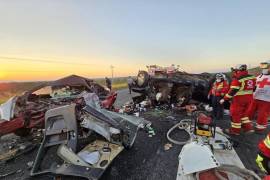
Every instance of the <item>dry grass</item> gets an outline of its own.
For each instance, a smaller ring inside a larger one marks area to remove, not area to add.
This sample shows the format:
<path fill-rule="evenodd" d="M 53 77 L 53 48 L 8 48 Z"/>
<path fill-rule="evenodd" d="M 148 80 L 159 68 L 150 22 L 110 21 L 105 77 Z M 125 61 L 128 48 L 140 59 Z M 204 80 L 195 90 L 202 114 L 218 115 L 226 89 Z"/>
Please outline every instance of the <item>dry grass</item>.
<path fill-rule="evenodd" d="M 127 88 L 128 87 L 127 83 L 120 83 L 114 84 L 113 82 L 112 87 L 113 90 L 118 90 Z"/>

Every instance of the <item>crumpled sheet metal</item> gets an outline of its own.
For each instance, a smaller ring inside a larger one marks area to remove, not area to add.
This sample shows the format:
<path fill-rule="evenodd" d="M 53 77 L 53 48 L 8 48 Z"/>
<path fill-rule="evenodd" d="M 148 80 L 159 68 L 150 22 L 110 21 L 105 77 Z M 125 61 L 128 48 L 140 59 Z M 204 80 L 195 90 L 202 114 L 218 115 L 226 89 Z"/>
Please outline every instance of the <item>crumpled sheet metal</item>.
<path fill-rule="evenodd" d="M 92 116 L 86 116 L 80 124 L 83 127 L 91 130 L 101 135 L 106 139 L 109 141 L 111 141 L 111 136 L 114 134 L 120 134 L 120 130 L 117 129 L 109 126 L 108 124 L 103 122 Z"/>
<path fill-rule="evenodd" d="M 65 77 L 57 80 L 50 83 L 49 84 L 49 85 L 54 86 L 67 86 L 65 85 L 74 86 L 84 86 L 89 88 L 90 90 L 90 87 L 88 83 L 93 82 L 93 80 L 91 79 L 86 78 L 79 76 L 75 75 L 71 75 L 66 77 Z"/>
<path fill-rule="evenodd" d="M 142 118 L 124 115 L 100 108 L 97 96 L 92 94 L 89 99 L 88 98 L 84 108 L 79 110 L 80 112 L 75 111 L 75 104 L 67 105 L 49 110 L 45 115 L 45 135 L 34 164 L 31 174 L 33 176 L 47 174 L 69 175 L 73 176 L 84 177 L 88 179 L 98 179 L 116 156 L 126 147 L 131 147 L 135 140 L 138 129 L 146 126 L 150 124 L 150 122 L 146 121 Z M 105 137 L 109 141 L 103 140 L 99 140 L 100 137 L 85 147 L 77 154 L 77 134 L 81 127 L 88 128 Z M 49 162 L 52 164 L 47 164 L 49 168 L 41 169 L 41 165 L 44 154 L 51 148 L 58 148 L 58 155 L 65 163 L 55 166 L 53 162 Z M 101 157 L 90 156 L 93 152 L 98 152 Z M 83 120 L 81 124 L 77 128 L 77 120 Z M 113 134 L 118 134 L 114 138 Z M 86 162 L 96 162 L 92 164 Z M 88 158 L 95 158 L 93 159 L 86 159 Z M 78 117 L 75 116 L 76 113 Z"/>
<path fill-rule="evenodd" d="M 79 154 L 83 152 L 89 153 L 98 151 L 100 155 L 99 161 L 94 164 L 91 165 L 91 167 L 104 169 L 105 170 L 114 159 L 124 148 L 123 146 L 115 144 L 100 140 L 97 140 L 93 142 L 85 147 L 84 149 L 79 152 Z"/>
<path fill-rule="evenodd" d="M 97 119 L 95 120 L 103 121 L 103 123 L 108 123 L 110 127 L 112 127 L 120 130 L 120 129 L 124 131 L 124 134 L 126 134 L 124 143 L 126 147 L 131 147 L 133 144 L 137 135 L 137 131 L 141 128 L 143 128 L 146 126 L 150 126 L 151 122 L 139 117 L 131 116 L 118 113 L 106 110 L 107 109 L 102 109 L 98 104 L 98 97 L 95 95 L 89 95 L 87 99 L 85 99 L 87 105 L 84 109 L 84 111 L 88 113 L 92 119 Z M 105 129 L 107 128 L 102 128 Z"/>
<path fill-rule="evenodd" d="M 45 117 L 45 129 L 44 138 L 42 143 L 39 148 L 38 153 L 35 160 L 34 165 L 31 171 L 31 176 L 39 175 L 57 171 L 55 170 L 57 169 L 45 169 L 41 169 L 41 165 L 43 161 L 43 159 L 47 151 L 50 147 L 52 147 L 63 144 L 67 145 L 70 148 L 75 152 L 77 147 L 77 136 L 78 132 L 77 123 L 75 115 L 75 104 L 70 104 L 72 105 L 68 105 L 52 109 L 46 112 Z"/>
<path fill-rule="evenodd" d="M 45 115 L 46 122 L 45 123 L 45 132 L 46 142 L 45 146 L 50 146 L 63 143 L 65 144 L 73 150 L 75 151 L 76 150 L 77 142 L 77 137 L 78 131 L 76 118 L 75 113 L 75 104 L 70 104 L 72 105 L 61 106 L 63 107 L 58 107 L 54 109 L 48 110 Z M 65 134 L 65 137 L 63 137 L 63 134 Z"/>
<path fill-rule="evenodd" d="M 63 145 L 60 145 L 57 151 L 57 155 L 67 163 L 69 163 L 80 166 L 90 167 L 90 165 L 88 164 L 82 159 L 74 153 L 71 149 L 66 146 L 67 145 L 61 144 Z"/>

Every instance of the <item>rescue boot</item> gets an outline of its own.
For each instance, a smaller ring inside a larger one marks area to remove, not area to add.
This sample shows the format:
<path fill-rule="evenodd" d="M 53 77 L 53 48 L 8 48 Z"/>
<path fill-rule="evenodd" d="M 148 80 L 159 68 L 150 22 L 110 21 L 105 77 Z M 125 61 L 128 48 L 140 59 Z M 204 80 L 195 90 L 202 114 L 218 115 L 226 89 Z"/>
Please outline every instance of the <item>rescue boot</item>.
<path fill-rule="evenodd" d="M 249 118 L 250 117 L 245 117 L 241 119 L 242 123 L 242 127 L 243 131 L 245 134 L 249 134 L 254 133 L 254 130 L 253 125 Z"/>
<path fill-rule="evenodd" d="M 222 131 L 226 134 L 231 135 L 240 135 L 240 134 L 239 130 L 236 130 L 232 128 L 228 128 L 230 129 L 225 129 Z"/>
<path fill-rule="evenodd" d="M 255 128 L 255 133 L 260 135 L 265 134 L 266 130 L 265 132 L 266 129 L 261 129 Z"/>
<path fill-rule="evenodd" d="M 250 123 L 251 124 L 247 124 L 243 125 L 243 132 L 246 134 L 250 134 L 254 133 L 254 130 L 252 124 Z"/>

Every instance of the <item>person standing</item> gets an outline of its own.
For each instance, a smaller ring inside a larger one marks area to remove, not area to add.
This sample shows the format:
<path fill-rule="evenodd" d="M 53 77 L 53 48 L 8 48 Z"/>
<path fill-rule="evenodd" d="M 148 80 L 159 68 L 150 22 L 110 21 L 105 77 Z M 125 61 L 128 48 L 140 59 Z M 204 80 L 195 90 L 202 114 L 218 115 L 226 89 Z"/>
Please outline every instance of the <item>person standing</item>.
<path fill-rule="evenodd" d="M 238 65 L 234 68 L 232 68 L 232 77 L 233 79 L 230 85 L 230 87 L 229 91 L 220 102 L 222 105 L 225 101 L 229 101 L 231 100 L 230 110 L 231 120 L 231 128 L 227 129 L 224 130 L 225 133 L 233 135 L 240 135 L 241 129 L 242 128 L 243 129 L 245 133 L 250 133 L 254 132 L 252 123 L 251 122 L 247 117 L 247 110 L 253 98 L 253 91 L 255 87 L 256 81 L 256 80 L 255 76 L 251 75 L 249 75 L 247 69 L 247 65 L 245 64 L 240 64 L 242 65 Z"/>
<path fill-rule="evenodd" d="M 210 90 L 208 94 L 208 99 L 211 99 L 211 105 L 213 108 L 212 115 L 214 119 L 221 120 L 223 119 L 224 109 L 224 105 L 219 103 L 220 101 L 228 91 L 229 90 L 229 86 L 227 81 L 224 79 L 224 75 L 220 73 L 219 73 L 217 74 L 216 75 L 216 79 L 214 83 L 212 85 Z"/>
<path fill-rule="evenodd" d="M 131 94 L 131 89 L 134 81 L 133 80 L 131 76 L 130 75 L 127 79 L 127 82 L 129 90 L 129 94 Z"/>
<path fill-rule="evenodd" d="M 109 90 L 110 88 L 110 92 L 112 88 L 112 84 L 111 80 L 107 77 L 105 77 L 106 85 Z"/>
<path fill-rule="evenodd" d="M 267 128 L 268 118 L 268 117 L 270 113 L 270 61 L 259 64 L 262 71 L 261 75 L 258 76 L 256 82 L 256 86 L 255 91 L 253 95 L 253 100 L 248 110 L 248 117 L 246 118 L 253 119 L 254 116 L 257 111 L 257 119 L 255 128 L 256 132 L 261 133 Z"/>

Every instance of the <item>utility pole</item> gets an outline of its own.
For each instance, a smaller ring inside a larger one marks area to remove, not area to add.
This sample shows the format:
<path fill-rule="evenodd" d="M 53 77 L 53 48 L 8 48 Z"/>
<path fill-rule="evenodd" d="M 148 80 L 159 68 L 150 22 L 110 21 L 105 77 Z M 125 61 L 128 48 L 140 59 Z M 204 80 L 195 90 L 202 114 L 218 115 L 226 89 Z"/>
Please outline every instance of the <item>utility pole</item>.
<path fill-rule="evenodd" d="M 111 76 L 113 80 L 113 74 L 114 76 L 113 72 L 114 73 L 113 69 L 114 71 L 114 66 L 112 65 L 110 66 L 111 70 Z"/>

